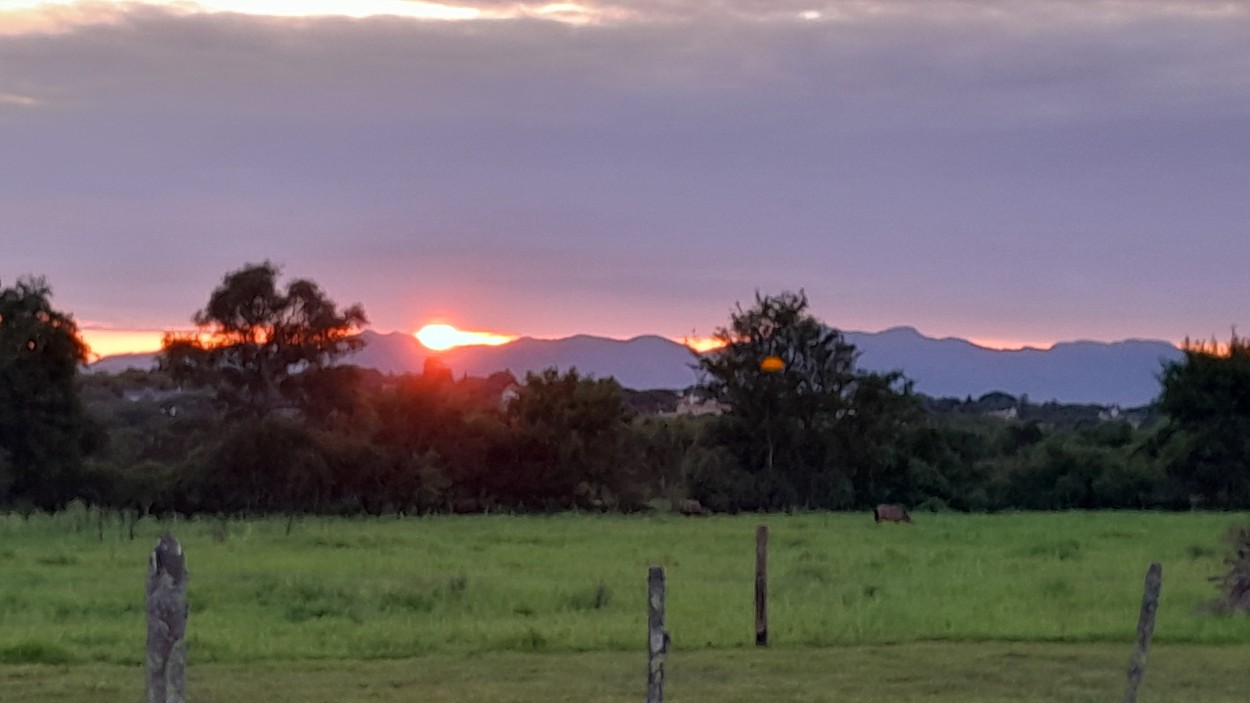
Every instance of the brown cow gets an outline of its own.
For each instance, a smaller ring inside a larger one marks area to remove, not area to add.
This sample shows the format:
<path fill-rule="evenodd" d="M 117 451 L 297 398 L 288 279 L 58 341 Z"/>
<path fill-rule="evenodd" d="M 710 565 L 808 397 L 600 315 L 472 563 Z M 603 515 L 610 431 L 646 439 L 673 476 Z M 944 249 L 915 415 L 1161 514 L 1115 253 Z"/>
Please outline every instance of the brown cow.
<path fill-rule="evenodd" d="M 912 523 L 912 519 L 906 510 L 902 506 L 893 504 L 879 504 L 874 511 L 874 519 L 877 524 L 884 521 Z"/>
<path fill-rule="evenodd" d="M 703 507 L 699 501 L 694 499 L 688 499 L 683 501 L 680 507 L 679 512 L 684 515 L 692 516 L 699 516 L 706 515 L 710 513 L 707 509 Z"/>

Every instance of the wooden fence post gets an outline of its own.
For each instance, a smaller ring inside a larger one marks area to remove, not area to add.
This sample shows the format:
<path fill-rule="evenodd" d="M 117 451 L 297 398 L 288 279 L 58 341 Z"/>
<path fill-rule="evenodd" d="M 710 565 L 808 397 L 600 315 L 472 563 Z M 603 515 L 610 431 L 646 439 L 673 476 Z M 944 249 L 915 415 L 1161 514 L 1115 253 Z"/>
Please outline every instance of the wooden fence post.
<path fill-rule="evenodd" d="M 188 577 L 183 550 L 178 541 L 166 531 L 150 556 L 146 590 L 147 634 L 147 651 L 146 678 L 147 703 L 185 703 L 186 631 L 188 615 L 187 583 Z"/>
<path fill-rule="evenodd" d="M 755 601 L 755 612 L 756 646 L 768 647 L 767 584 L 767 561 L 768 527 L 764 525 L 758 525 L 756 532 Z"/>
<path fill-rule="evenodd" d="M 1138 689 L 1144 675 L 1146 660 L 1153 633 L 1161 589 L 1162 567 L 1160 563 L 1156 562 L 1151 564 L 1146 575 L 1144 592 L 1137 629 L 1137 645 L 1128 667 L 1126 691 L 1121 703 L 1136 703 Z"/>
<path fill-rule="evenodd" d="M 665 628 L 665 607 L 666 589 L 664 568 L 659 566 L 648 569 L 648 666 L 647 703 L 663 703 L 664 670 L 670 642 L 669 634 Z"/>

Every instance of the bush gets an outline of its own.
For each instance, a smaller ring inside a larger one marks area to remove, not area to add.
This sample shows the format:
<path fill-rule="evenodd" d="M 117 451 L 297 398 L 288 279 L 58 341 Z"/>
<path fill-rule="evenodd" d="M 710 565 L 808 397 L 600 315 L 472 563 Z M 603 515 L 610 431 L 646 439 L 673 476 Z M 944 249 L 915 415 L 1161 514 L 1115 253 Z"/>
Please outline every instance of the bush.
<path fill-rule="evenodd" d="M 730 451 L 722 447 L 697 447 L 688 452 L 683 463 L 683 472 L 689 495 L 705 507 L 717 512 L 736 512 L 743 509 L 754 509 L 758 500 L 755 484 L 752 476 L 741 468 Z"/>
<path fill-rule="evenodd" d="M 1232 554 L 1224 560 L 1229 569 L 1225 574 L 1212 578 L 1220 591 L 1220 595 L 1210 606 L 1217 612 L 1250 614 L 1250 525 L 1231 527 L 1225 538 L 1232 548 Z"/>

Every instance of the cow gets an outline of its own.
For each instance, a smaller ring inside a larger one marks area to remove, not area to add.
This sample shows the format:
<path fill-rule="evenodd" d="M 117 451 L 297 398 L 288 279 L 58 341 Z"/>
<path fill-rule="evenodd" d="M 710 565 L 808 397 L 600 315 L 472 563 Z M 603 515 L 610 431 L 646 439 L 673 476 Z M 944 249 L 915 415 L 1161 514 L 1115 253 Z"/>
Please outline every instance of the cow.
<path fill-rule="evenodd" d="M 700 516 L 709 514 L 711 512 L 704 508 L 698 500 L 690 499 L 683 501 L 679 509 L 680 514 L 691 516 Z"/>
<path fill-rule="evenodd" d="M 879 504 L 874 511 L 874 519 L 877 524 L 883 521 L 912 523 L 912 520 L 908 512 L 902 506 L 893 504 Z"/>

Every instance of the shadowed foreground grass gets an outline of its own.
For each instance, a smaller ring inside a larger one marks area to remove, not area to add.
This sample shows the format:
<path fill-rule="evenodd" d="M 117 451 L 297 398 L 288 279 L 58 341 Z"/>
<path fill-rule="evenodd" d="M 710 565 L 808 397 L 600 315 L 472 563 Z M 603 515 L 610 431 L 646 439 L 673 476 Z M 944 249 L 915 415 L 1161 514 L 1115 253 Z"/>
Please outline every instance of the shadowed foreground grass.
<path fill-rule="evenodd" d="M 669 662 L 666 698 L 679 703 L 814 702 L 956 702 L 1024 701 L 1077 703 L 1117 701 L 1122 694 L 1130 647 L 1100 643 L 998 643 L 929 643 L 829 648 L 705 650 L 675 653 Z M 470 656 L 440 655 L 402 660 L 271 662 L 257 665 L 207 664 L 191 667 L 188 697 L 197 703 L 246 703 L 266 701 L 326 703 L 422 701 L 432 703 L 591 701 L 598 703 L 637 703 L 645 695 L 645 658 L 635 653 L 590 652 L 586 653 L 492 653 Z M 1141 700 L 1194 703 L 1244 703 L 1250 689 L 1250 645 L 1173 645 L 1158 645 L 1151 653 Z M 0 700 L 30 703 L 132 703 L 142 699 L 142 670 L 136 666 L 94 664 L 72 666 L 0 665 Z"/>

